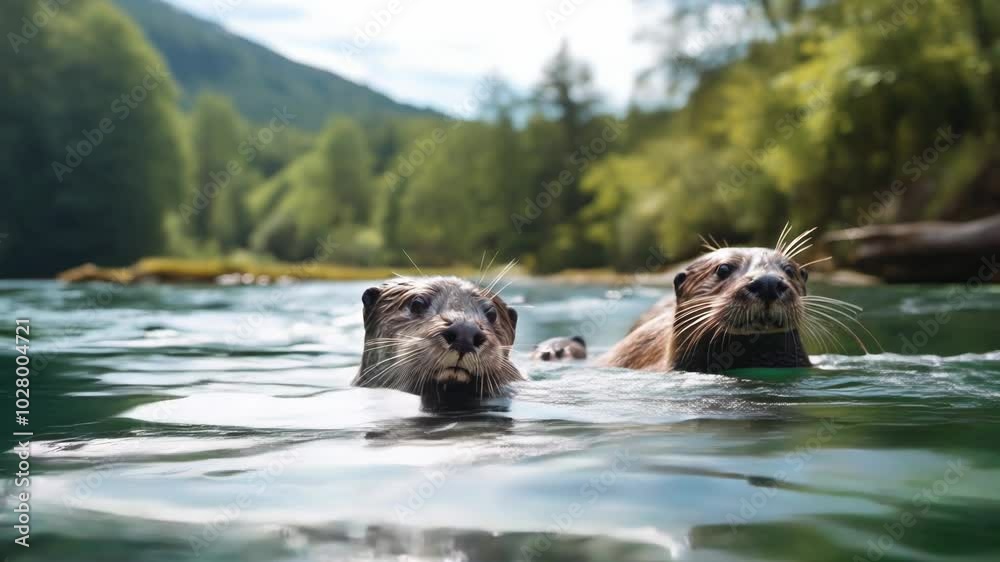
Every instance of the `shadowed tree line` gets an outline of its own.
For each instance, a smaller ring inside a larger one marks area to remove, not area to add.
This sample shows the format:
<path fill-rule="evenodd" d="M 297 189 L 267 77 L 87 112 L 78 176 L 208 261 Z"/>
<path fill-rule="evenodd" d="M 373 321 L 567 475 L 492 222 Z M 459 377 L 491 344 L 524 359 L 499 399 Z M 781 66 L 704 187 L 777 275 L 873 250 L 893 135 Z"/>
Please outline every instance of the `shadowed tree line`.
<path fill-rule="evenodd" d="M 630 108 L 623 118 L 605 114 L 587 68 L 564 48 L 549 64 L 531 96 L 517 96 L 496 80 L 469 119 L 453 120 L 432 115 L 334 118 L 320 132 L 311 132 L 293 107 L 276 107 L 270 119 L 249 121 L 221 94 L 202 94 L 189 112 L 180 109 L 178 89 L 138 27 L 104 0 L 66 5 L 30 38 L 21 24 L 8 25 L 20 38 L 1 51 L 0 182 L 4 203 L 0 219 L 0 275 L 37 277 L 88 261 L 121 266 L 148 254 L 204 257 L 248 254 L 259 259 L 322 260 L 355 265 L 408 264 L 404 250 L 420 265 L 479 264 L 483 258 L 516 259 L 536 271 L 608 266 L 631 270 L 645 262 L 652 246 L 662 247 L 671 260 L 697 253 L 699 232 L 732 242 L 770 244 L 785 221 L 827 229 L 927 219 L 970 220 L 1000 211 L 997 127 L 1000 8 L 982 0 L 787 2 L 678 2 L 636 40 L 655 41 L 663 53 L 658 64 L 637 79 L 667 100 L 685 99 L 673 109 Z M 0 7 L 0 22 L 31 22 L 41 8 L 32 0 L 9 0 Z"/>

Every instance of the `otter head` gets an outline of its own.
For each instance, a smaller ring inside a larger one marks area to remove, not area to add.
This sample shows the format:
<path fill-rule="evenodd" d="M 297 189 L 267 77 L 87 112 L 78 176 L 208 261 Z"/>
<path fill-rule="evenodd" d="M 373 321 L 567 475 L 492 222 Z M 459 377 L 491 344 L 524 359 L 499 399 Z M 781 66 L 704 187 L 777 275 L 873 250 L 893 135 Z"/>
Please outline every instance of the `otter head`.
<path fill-rule="evenodd" d="M 805 324 L 807 271 L 780 250 L 761 248 L 718 248 L 696 260 L 674 280 L 677 303 L 674 317 L 670 351 L 672 367 L 679 369 L 706 372 L 721 372 L 732 368 L 805 366 L 811 364 L 802 344 L 799 331 Z"/>
<path fill-rule="evenodd" d="M 364 309 L 365 345 L 360 370 L 352 384 L 364 387 L 392 388 L 419 395 L 439 385 L 458 385 L 483 399 L 504 395 L 507 384 L 524 379 L 508 357 L 514 341 L 517 313 L 497 295 L 462 279 L 451 277 L 396 278 L 365 291 L 362 298 Z"/>
<path fill-rule="evenodd" d="M 699 319 L 707 325 L 711 324 L 720 333 L 743 334 L 780 333 L 797 329 L 802 318 L 802 297 L 806 295 L 808 274 L 799 264 L 775 250 L 764 248 L 721 248 L 694 261 L 686 270 L 675 277 L 674 282 L 677 299 L 677 321 L 685 326 Z"/>

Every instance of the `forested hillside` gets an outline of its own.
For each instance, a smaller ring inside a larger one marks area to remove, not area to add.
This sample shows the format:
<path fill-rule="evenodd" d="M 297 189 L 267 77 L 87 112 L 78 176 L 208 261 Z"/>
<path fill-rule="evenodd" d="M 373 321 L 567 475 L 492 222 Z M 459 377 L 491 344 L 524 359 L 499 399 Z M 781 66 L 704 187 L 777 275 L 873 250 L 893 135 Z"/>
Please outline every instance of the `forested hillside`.
<path fill-rule="evenodd" d="M 295 108 L 300 115 L 299 128 L 318 130 L 331 115 L 349 115 L 368 120 L 380 119 L 385 116 L 431 114 L 435 112 L 396 102 L 380 93 L 331 73 L 291 61 L 273 51 L 230 33 L 217 25 L 197 18 L 159 0 L 114 0 L 115 4 L 136 21 L 155 48 L 161 52 L 181 88 L 183 106 L 191 107 L 198 95 L 204 92 L 222 93 L 232 98 L 236 106 L 243 115 L 254 121 L 269 119 L 275 107 Z"/>
<path fill-rule="evenodd" d="M 72 4 L 36 37 L 0 54 L 1 85 L 3 126 L 0 130 L 0 188 L 12 204 L 3 210 L 0 275 L 44 275 L 87 261 L 118 266 L 150 253 L 197 257 L 240 255 L 257 259 L 310 260 L 359 265 L 408 264 L 404 250 L 421 265 L 474 264 L 495 255 L 540 272 L 579 267 L 641 268 L 655 247 L 670 261 L 697 253 L 700 233 L 739 243 L 771 244 L 785 222 L 828 229 L 922 219 L 968 220 L 1000 211 L 997 140 L 1000 93 L 1000 7 L 984 0 L 925 0 L 910 14 L 889 0 L 753 3 L 728 25 L 755 31 L 746 40 L 696 52 L 677 48 L 680 29 L 707 44 L 725 34 L 703 17 L 711 3 L 695 3 L 650 26 L 660 31 L 661 63 L 648 71 L 670 84 L 695 85 L 683 106 L 665 110 L 632 109 L 622 116 L 604 114 L 587 65 L 564 49 L 548 64 L 531 93 L 516 95 L 500 81 L 488 78 L 469 103 L 477 109 L 461 120 L 401 110 L 383 120 L 334 115 L 315 133 L 308 112 L 274 113 L 268 84 L 296 85 L 274 54 L 232 54 L 249 45 L 204 23 L 186 28 L 191 37 L 156 37 L 187 15 L 157 16 L 147 35 L 106 0 Z M 198 95 L 189 110 L 181 101 L 181 89 L 194 96 L 216 74 L 241 86 Z M 165 48 L 168 60 L 187 60 L 193 69 L 146 78 L 164 58 L 152 44 Z M 3 21 L 19 21 L 37 9 L 30 0 L 4 2 Z M 333 108 L 355 102 L 332 91 L 316 92 L 315 103 Z M 245 66 L 244 55 L 254 59 L 254 77 L 225 73 Z M 134 10 L 151 0 L 122 0 Z M 106 116 L 113 131 L 96 134 Z"/>

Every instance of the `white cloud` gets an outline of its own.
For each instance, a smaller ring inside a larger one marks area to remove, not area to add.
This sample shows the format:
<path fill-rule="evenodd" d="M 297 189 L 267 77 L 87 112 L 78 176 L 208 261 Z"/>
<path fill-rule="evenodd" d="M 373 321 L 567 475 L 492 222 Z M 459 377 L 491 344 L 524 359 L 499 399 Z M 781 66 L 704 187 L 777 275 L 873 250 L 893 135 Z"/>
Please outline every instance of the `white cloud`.
<path fill-rule="evenodd" d="M 527 91 L 540 79 L 542 66 L 555 54 L 564 38 L 569 42 L 571 54 L 592 64 L 596 85 L 613 107 L 623 108 L 632 94 L 635 75 L 651 61 L 649 49 L 634 42 L 637 25 L 630 0 L 506 0 L 500 3 L 477 0 L 354 0 L 346 3 L 323 0 L 169 0 L 174 4 L 220 23 L 233 32 L 263 44 L 292 59 L 326 69 L 372 87 L 402 101 L 447 111 L 461 103 L 484 75 L 498 74 L 520 91 Z M 345 52 L 354 46 L 354 55 Z"/>

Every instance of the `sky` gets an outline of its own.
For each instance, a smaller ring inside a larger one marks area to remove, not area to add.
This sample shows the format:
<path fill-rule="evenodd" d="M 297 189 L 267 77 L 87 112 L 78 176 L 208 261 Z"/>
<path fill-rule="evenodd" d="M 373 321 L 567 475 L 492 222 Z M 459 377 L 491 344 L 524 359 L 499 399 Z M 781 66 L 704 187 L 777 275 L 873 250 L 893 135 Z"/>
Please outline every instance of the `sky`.
<path fill-rule="evenodd" d="M 181 8 L 219 23 L 230 31 L 264 45 L 293 60 L 330 71 L 389 95 L 398 101 L 431 107 L 453 115 L 461 113 L 461 108 L 485 76 L 500 76 L 518 92 L 528 92 L 539 80 L 545 64 L 566 40 L 573 56 L 591 64 L 596 86 L 611 109 L 622 110 L 632 97 L 636 75 L 651 64 L 655 53 L 652 48 L 634 41 L 639 22 L 631 0 L 512 0 L 496 1 L 467 0 L 167 0 Z"/>

